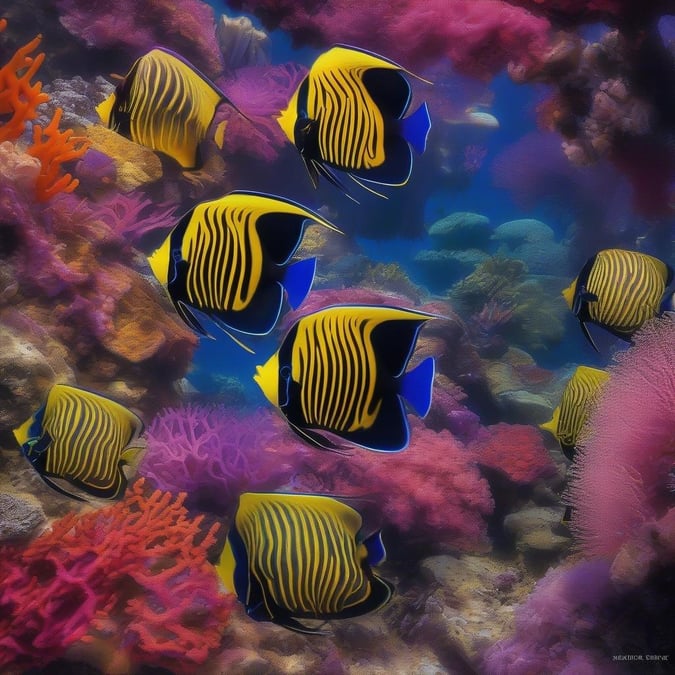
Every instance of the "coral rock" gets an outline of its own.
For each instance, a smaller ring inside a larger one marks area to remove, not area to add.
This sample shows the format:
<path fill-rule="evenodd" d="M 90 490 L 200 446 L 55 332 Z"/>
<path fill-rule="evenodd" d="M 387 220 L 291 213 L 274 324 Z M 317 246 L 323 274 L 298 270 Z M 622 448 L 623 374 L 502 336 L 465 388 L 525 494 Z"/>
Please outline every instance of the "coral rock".
<path fill-rule="evenodd" d="M 38 500 L 31 496 L 2 492 L 0 496 L 0 542 L 12 539 L 24 538 L 30 536 L 38 526 L 44 522 L 46 517 Z"/>

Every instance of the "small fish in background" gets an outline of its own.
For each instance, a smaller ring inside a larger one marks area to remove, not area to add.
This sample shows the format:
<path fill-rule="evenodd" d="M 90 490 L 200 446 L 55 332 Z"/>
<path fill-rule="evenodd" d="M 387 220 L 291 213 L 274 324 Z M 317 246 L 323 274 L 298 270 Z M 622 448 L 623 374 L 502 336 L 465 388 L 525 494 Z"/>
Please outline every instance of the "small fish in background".
<path fill-rule="evenodd" d="M 658 315 L 665 290 L 673 279 L 673 271 L 665 262 L 644 253 L 620 249 L 606 249 L 600 251 L 586 262 L 579 275 L 562 293 L 569 307 L 579 320 L 583 332 L 594 349 L 598 350 L 586 326 L 586 322 L 595 323 L 619 338 L 629 341 L 634 333 L 647 321 Z"/>
<path fill-rule="evenodd" d="M 71 385 L 55 384 L 49 391 L 45 404 L 14 432 L 22 452 L 47 485 L 62 494 L 80 501 L 84 499 L 63 489 L 50 479 L 54 478 L 66 480 L 75 487 L 96 498 L 117 499 L 122 497 L 126 489 L 127 479 L 122 468 L 124 464 L 133 464 L 143 447 L 131 446 L 143 432 L 143 423 L 139 417 L 119 403 L 98 394 Z"/>
<path fill-rule="evenodd" d="M 251 351 L 229 331 L 252 335 L 265 335 L 273 329 L 281 313 L 285 294 L 291 307 L 295 309 L 302 303 L 311 287 L 317 259 L 311 258 L 288 264 L 299 245 L 308 222 L 316 222 L 340 234 L 339 229 L 318 214 L 290 200 L 255 192 L 236 191 L 218 199 L 199 203 L 184 215 L 162 244 L 149 258 L 151 269 L 160 283 L 165 286 L 176 310 L 185 323 L 200 335 L 211 337 L 198 320 L 194 309 L 204 314 L 241 346 Z"/>
<path fill-rule="evenodd" d="M 413 352 L 419 331 L 426 321 L 439 317 L 424 312 L 387 306 L 337 305 L 304 316 L 291 327 L 277 352 L 263 366 L 258 366 L 254 378 L 269 401 L 281 410 L 293 430 L 309 444 L 324 449 L 343 452 L 344 448 L 316 430 L 326 431 L 351 444 L 378 451 L 400 451 L 407 447 L 410 437 L 404 399 L 424 418 L 430 408 L 435 365 L 433 357 L 429 357 L 408 373 L 404 372 Z"/>
<path fill-rule="evenodd" d="M 170 156 L 187 170 L 200 168 L 202 162 L 198 146 L 205 138 L 219 105 L 224 102 L 235 107 L 217 86 L 181 56 L 165 48 L 157 47 L 135 61 L 128 73 L 117 86 L 115 92 L 96 107 L 98 113 L 104 125 L 137 143 Z M 219 148 L 223 146 L 225 121 L 215 130 L 214 139 Z"/>
<path fill-rule="evenodd" d="M 588 417 L 589 408 L 593 403 L 605 383 L 609 378 L 609 374 L 604 370 L 583 366 L 578 366 L 564 388 L 561 397 L 560 403 L 555 409 L 551 420 L 539 425 L 541 429 L 550 432 L 558 441 L 564 454 L 571 462 L 574 458 L 578 436 Z"/>
<path fill-rule="evenodd" d="M 236 592 L 238 598 L 245 606 L 248 615 L 257 621 L 270 621 L 294 631 L 311 634 L 327 634 L 322 630 L 305 626 L 296 619 L 329 620 L 356 617 L 379 609 L 388 603 L 395 589 L 390 583 L 374 574 L 371 568 L 384 562 L 386 555 L 379 530 L 367 537 L 362 534 L 362 518 L 358 511 L 335 498 L 319 495 L 259 493 L 243 493 L 240 498 L 234 521 L 216 566 L 217 572 L 228 592 Z"/>
<path fill-rule="evenodd" d="M 397 64 L 373 53 L 344 45 L 336 45 L 317 58 L 306 77 L 293 95 L 287 108 L 280 113 L 278 122 L 288 138 L 299 150 L 315 189 L 321 175 L 351 198 L 346 188 L 332 169 L 345 172 L 361 187 L 378 194 L 363 182 L 391 186 L 400 186 L 407 183 L 411 174 L 413 162 L 411 146 L 420 154 L 424 152 L 431 124 L 426 102 L 409 116 L 404 117 L 411 103 L 411 87 L 405 75 L 413 75 Z"/>

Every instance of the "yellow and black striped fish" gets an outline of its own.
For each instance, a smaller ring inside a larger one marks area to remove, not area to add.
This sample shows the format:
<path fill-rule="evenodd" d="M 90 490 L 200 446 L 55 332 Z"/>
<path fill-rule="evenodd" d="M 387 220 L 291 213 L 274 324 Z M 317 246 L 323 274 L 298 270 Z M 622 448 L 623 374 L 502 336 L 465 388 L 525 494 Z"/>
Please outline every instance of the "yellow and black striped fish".
<path fill-rule="evenodd" d="M 387 306 L 341 305 L 327 308 L 305 316 L 296 322 L 285 337 L 279 350 L 262 366 L 258 366 L 254 378 L 270 402 L 281 410 L 293 430 L 315 447 L 336 450 L 343 449 L 316 430 L 324 430 L 350 443 L 377 451 L 400 451 L 408 445 L 410 432 L 403 400 L 407 400 L 420 416 L 425 416 L 430 407 L 434 370 L 434 357 L 428 357 L 409 373 L 405 372 L 422 325 L 435 316 L 424 312 Z"/>
<path fill-rule="evenodd" d="M 644 253 L 620 249 L 606 249 L 600 251 L 586 262 L 579 275 L 563 293 L 568 306 L 578 318 L 584 334 L 594 349 L 598 350 L 586 326 L 586 322 L 595 323 L 621 339 L 629 341 L 632 336 L 645 322 L 658 314 L 665 290 L 673 279 L 673 271 L 665 262 Z"/>
<path fill-rule="evenodd" d="M 127 482 L 122 466 L 130 461 L 140 451 L 140 447 L 129 447 L 143 431 L 143 424 L 139 417 L 123 406 L 105 397 L 73 386 L 58 384 L 51 387 L 44 405 L 23 424 L 13 432 L 25 456 L 47 484 L 60 493 L 81 500 L 77 495 L 71 494 L 49 479 L 58 478 L 66 480 L 76 487 L 97 498 L 115 499 L 123 496 Z"/>
<path fill-rule="evenodd" d="M 216 86 L 184 58 L 166 49 L 157 47 L 136 60 L 127 74 L 109 97 L 97 106 L 97 111 L 103 123 L 111 129 L 137 143 L 168 155 L 174 159 L 186 170 L 200 167 L 199 144 L 203 141 L 215 115 L 217 107 L 223 102 L 233 105 Z M 214 136 L 221 140 L 223 130 L 219 128 Z"/>
<path fill-rule="evenodd" d="M 585 366 L 579 366 L 567 383 L 562 393 L 560 404 L 555 409 L 551 420 L 538 426 L 542 429 L 548 431 L 554 435 L 560 444 L 562 451 L 568 459 L 573 460 L 575 452 L 578 435 L 586 422 L 589 410 L 609 376 L 606 371 Z"/>
<path fill-rule="evenodd" d="M 355 617 L 383 607 L 390 599 L 394 590 L 392 585 L 372 572 L 371 567 L 383 562 L 386 555 L 379 531 L 367 537 L 362 536 L 362 517 L 356 510 L 334 498 L 318 495 L 258 493 L 243 493 L 240 498 L 234 522 L 216 567 L 220 577 L 229 593 L 235 591 L 250 617 L 258 621 L 271 621 L 292 630 L 305 633 L 319 633 L 323 631 L 304 626 L 297 619 L 331 620 Z"/>
<path fill-rule="evenodd" d="M 358 184 L 370 190 L 363 182 L 399 186 L 409 182 L 413 161 L 411 146 L 420 154 L 424 152 L 431 123 L 426 102 L 409 116 L 404 117 L 411 103 L 411 87 L 405 75 L 413 75 L 397 64 L 373 53 L 343 45 L 336 45 L 320 56 L 313 64 L 308 74 L 292 97 L 287 108 L 281 112 L 278 121 L 289 140 L 298 148 L 315 188 L 321 175 L 349 196 L 345 187 L 330 167 L 346 172 Z"/>
<path fill-rule="evenodd" d="M 229 330 L 252 335 L 268 334 L 276 323 L 281 312 L 285 290 L 290 306 L 297 309 L 310 290 L 317 260 L 313 258 L 287 264 L 300 243 L 307 223 L 313 221 L 338 232 L 337 228 L 318 214 L 290 200 L 254 192 L 237 191 L 215 200 L 199 203 L 180 220 L 160 247 L 148 259 L 155 276 L 165 287 L 179 315 L 189 326 L 202 335 L 208 335 L 195 315 L 194 309 L 206 315 L 241 345 Z"/>

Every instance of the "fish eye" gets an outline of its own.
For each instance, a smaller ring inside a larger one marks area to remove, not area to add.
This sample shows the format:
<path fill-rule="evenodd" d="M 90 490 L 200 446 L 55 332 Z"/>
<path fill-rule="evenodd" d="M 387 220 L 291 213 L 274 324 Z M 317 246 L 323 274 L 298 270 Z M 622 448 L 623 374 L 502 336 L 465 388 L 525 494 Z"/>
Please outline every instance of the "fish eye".
<path fill-rule="evenodd" d="M 286 365 L 287 366 L 283 366 L 280 370 L 280 376 L 285 380 L 286 380 L 290 379 L 291 371 L 290 367 Z"/>

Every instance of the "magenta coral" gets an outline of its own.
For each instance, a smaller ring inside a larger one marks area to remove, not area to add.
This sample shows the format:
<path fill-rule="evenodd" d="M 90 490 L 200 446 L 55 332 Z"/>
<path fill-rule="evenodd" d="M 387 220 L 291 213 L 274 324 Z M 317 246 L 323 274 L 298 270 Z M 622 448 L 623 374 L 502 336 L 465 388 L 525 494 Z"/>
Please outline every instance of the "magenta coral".
<path fill-rule="evenodd" d="M 241 492 L 260 490 L 274 490 L 288 482 L 292 474 L 294 458 L 307 451 L 293 436 L 284 434 L 282 421 L 276 419 L 272 411 L 245 412 L 223 406 L 186 405 L 180 408 L 169 408 L 158 414 L 146 430 L 148 449 L 138 471 L 162 489 L 174 492 L 187 491 L 189 503 L 221 513 L 233 508 Z"/>
<path fill-rule="evenodd" d="M 504 474 L 512 481 L 518 483 L 530 483 L 554 475 L 557 469 L 544 445 L 542 436 L 538 429 L 529 425 L 500 423 L 481 429 L 475 441 L 469 447 L 476 462 Z"/>
<path fill-rule="evenodd" d="M 334 43 L 367 44 L 369 48 L 399 62 L 409 68 L 420 68 L 442 57 L 449 57 L 457 72 L 487 79 L 497 73 L 510 61 L 531 64 L 547 47 L 549 22 L 511 4 L 497 0 L 428 0 L 422 4 L 413 0 L 398 2 L 393 12 L 390 0 L 373 0 L 360 6 L 356 13 L 352 0 L 333 0 L 323 3 L 321 12 L 315 11 L 311 4 L 284 0 L 229 0 L 231 6 L 258 14 L 269 28 L 279 27 L 291 34 L 296 42 L 322 48 Z"/>
<path fill-rule="evenodd" d="M 56 0 L 56 5 L 60 13 L 60 22 L 66 29 L 89 45 L 102 49 L 110 48 L 125 49 L 134 59 L 158 45 L 174 49 L 213 79 L 223 70 L 222 58 L 215 35 L 215 22 L 213 8 L 207 3 L 196 0 L 184 0 L 178 3 L 171 0 L 150 0 L 141 3 L 134 0 L 119 0 L 113 4 L 96 0 Z"/>
<path fill-rule="evenodd" d="M 669 472 L 675 460 L 675 322 L 671 316 L 649 322 L 634 338 L 634 346 L 616 356 L 616 363 L 609 367 L 610 378 L 597 405 L 590 416 L 578 445 L 570 493 L 573 508 L 572 527 L 584 553 L 590 556 L 614 557 L 624 543 L 630 540 L 643 524 L 661 518 L 673 500 L 667 486 Z"/>
<path fill-rule="evenodd" d="M 490 549 L 484 518 L 492 513 L 493 503 L 488 484 L 480 475 L 469 451 L 447 431 L 435 432 L 426 428 L 419 422 L 413 421 L 411 444 L 404 452 L 392 454 L 355 450 L 351 456 L 342 457 L 315 451 L 305 457 L 304 471 L 299 471 L 295 481 L 296 489 L 364 498 L 375 505 L 381 525 L 391 525 L 408 541 L 428 540 L 460 550 L 484 551 Z"/>
<path fill-rule="evenodd" d="M 178 657 L 194 665 L 204 663 L 212 650 L 219 646 L 223 628 L 232 609 L 233 597 L 219 594 L 216 574 L 206 558 L 219 526 L 215 523 L 205 532 L 201 526 L 203 516 L 190 519 L 184 506 L 185 495 L 174 496 L 158 491 L 146 494 L 142 479 L 134 484 L 123 501 L 113 506 L 81 515 L 72 513 L 53 524 L 51 531 L 34 540 L 25 548 L 3 546 L 0 551 L 0 658 L 0 666 L 41 665 L 59 657 L 75 641 L 110 640 L 119 651 L 128 652 L 135 662 L 172 667 Z"/>
<path fill-rule="evenodd" d="M 280 151 L 288 142 L 276 119 L 282 109 L 286 107 L 291 97 L 307 73 L 307 68 L 298 64 L 290 63 L 281 65 L 259 66 L 250 66 L 238 69 L 234 78 L 220 81 L 223 91 L 246 115 L 246 119 L 230 106 L 221 106 L 216 114 L 215 125 L 222 120 L 228 120 L 223 147 L 228 154 L 242 153 L 269 162 L 276 160 Z"/>

